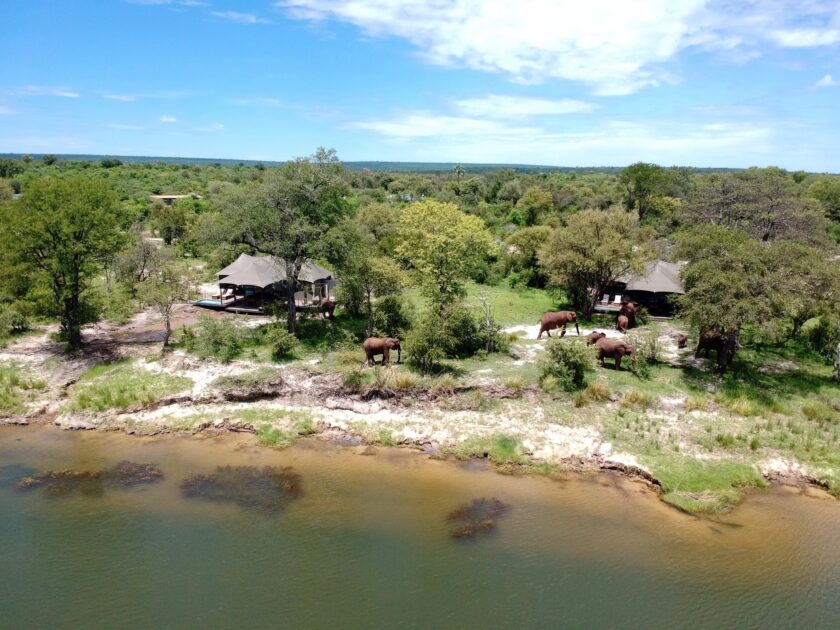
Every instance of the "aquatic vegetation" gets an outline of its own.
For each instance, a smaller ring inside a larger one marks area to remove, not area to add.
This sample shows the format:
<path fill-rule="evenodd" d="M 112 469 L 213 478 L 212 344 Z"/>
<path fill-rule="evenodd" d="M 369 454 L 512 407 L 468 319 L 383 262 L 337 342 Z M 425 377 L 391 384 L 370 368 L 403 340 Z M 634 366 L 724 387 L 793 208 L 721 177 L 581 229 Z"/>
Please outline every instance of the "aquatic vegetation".
<path fill-rule="evenodd" d="M 76 493 L 84 495 L 102 495 L 107 488 L 126 488 L 160 481 L 164 476 L 158 465 L 123 461 L 107 469 L 47 471 L 22 477 L 16 487 L 21 490 L 41 489 L 50 496 L 68 496 Z"/>
<path fill-rule="evenodd" d="M 447 520 L 455 524 L 450 531 L 450 535 L 457 539 L 472 538 L 480 534 L 487 533 L 495 529 L 497 519 L 509 510 L 509 506 L 505 504 L 496 498 L 481 498 L 459 506 L 447 515 Z"/>
<path fill-rule="evenodd" d="M 290 467 L 220 466 L 214 473 L 193 475 L 182 482 L 181 490 L 184 497 L 192 499 L 203 499 L 213 501 L 231 502 L 241 507 L 255 510 L 268 514 L 278 514 L 285 510 L 289 503 L 302 494 L 301 476 Z"/>

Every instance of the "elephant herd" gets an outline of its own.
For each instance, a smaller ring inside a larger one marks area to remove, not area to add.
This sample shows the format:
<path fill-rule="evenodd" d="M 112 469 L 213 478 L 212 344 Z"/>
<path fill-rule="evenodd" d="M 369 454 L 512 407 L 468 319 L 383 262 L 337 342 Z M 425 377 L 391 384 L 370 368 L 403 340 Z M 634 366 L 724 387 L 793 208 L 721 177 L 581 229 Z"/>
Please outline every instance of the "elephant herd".
<path fill-rule="evenodd" d="M 586 345 L 597 348 L 599 364 L 603 367 L 605 358 L 613 359 L 615 369 L 620 371 L 622 358 L 629 357 L 634 360 L 636 356 L 636 348 L 625 340 L 607 338 L 606 333 L 595 331 L 586 336 Z M 395 338 L 368 337 L 363 344 L 366 365 L 374 365 L 376 357 L 382 356 L 382 365 L 389 364 L 391 351 L 397 351 L 397 363 L 400 363 L 401 355 L 400 339 Z M 560 329 L 560 338 L 565 337 L 567 326 L 573 324 L 579 337 L 580 333 L 577 314 L 572 311 L 545 312 L 539 321 L 540 326 L 537 338 L 540 339 L 544 333 L 551 338 L 550 331 Z M 714 331 L 701 331 L 694 357 L 699 357 L 703 350 L 708 358 L 709 350 L 715 350 L 719 356 L 729 350 L 726 336 Z M 638 304 L 631 302 L 623 302 L 616 318 L 616 329 L 622 333 L 637 325 Z M 685 348 L 688 341 L 688 335 L 680 335 L 677 339 L 678 348 Z"/>

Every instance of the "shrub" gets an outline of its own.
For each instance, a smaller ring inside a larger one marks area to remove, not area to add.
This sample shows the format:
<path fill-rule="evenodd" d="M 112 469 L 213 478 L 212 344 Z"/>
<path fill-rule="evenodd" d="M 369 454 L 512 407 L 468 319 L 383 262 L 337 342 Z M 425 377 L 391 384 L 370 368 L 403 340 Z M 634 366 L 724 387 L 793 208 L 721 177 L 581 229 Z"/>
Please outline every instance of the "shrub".
<path fill-rule="evenodd" d="M 554 385 L 551 389 L 561 389 L 565 391 L 572 391 L 580 389 L 585 385 L 586 373 L 593 370 L 593 356 L 584 345 L 575 341 L 553 338 L 545 345 L 545 350 L 539 364 L 541 377 L 545 383 L 548 378 L 554 379 Z"/>
<path fill-rule="evenodd" d="M 319 319 L 305 319 L 298 322 L 298 332 L 301 344 L 311 349 L 326 353 L 347 345 L 359 343 L 359 338 L 352 332 L 344 328 L 335 321 Z"/>
<path fill-rule="evenodd" d="M 609 386 L 605 383 L 601 381 L 598 381 L 589 385 L 575 397 L 575 407 L 582 407 L 592 402 L 602 402 L 607 400 L 610 398 L 611 392 Z"/>
<path fill-rule="evenodd" d="M 145 369 L 138 369 L 129 363 L 122 363 L 100 365 L 90 369 L 73 389 L 72 401 L 70 405 L 70 410 L 85 410 L 101 412 L 111 409 L 126 409 L 150 404 L 164 397 L 189 388 L 194 381 L 185 377 L 153 372 Z"/>
<path fill-rule="evenodd" d="M 632 390 L 627 392 L 622 400 L 622 405 L 627 406 L 636 406 L 646 408 L 653 404 L 653 399 L 649 394 L 636 390 Z"/>
<path fill-rule="evenodd" d="M 270 346 L 272 357 L 276 360 L 282 360 L 290 357 L 297 346 L 298 340 L 293 334 L 288 332 L 285 328 L 276 325 L 271 327 L 263 334 L 264 341 Z"/>
<path fill-rule="evenodd" d="M 832 361 L 837 345 L 840 341 L 840 317 L 833 315 L 825 315 L 820 317 L 810 320 L 803 325 L 802 330 L 802 334 L 807 340 L 808 344 L 814 351 Z"/>
<path fill-rule="evenodd" d="M 375 336 L 383 336 L 401 338 L 405 336 L 407 330 L 411 327 L 412 313 L 399 297 L 394 295 L 380 297 L 375 304 L 373 314 L 373 328 Z"/>
<path fill-rule="evenodd" d="M 652 330 L 633 334 L 629 336 L 630 343 L 635 347 L 637 360 L 643 360 L 650 364 L 657 364 L 662 362 L 664 353 L 657 331 Z"/>
<path fill-rule="evenodd" d="M 231 361 L 241 353 L 245 340 L 246 333 L 234 324 L 230 319 L 203 317 L 198 324 L 182 334 L 181 342 L 188 351 L 204 358 L 212 357 L 224 363 Z"/>
<path fill-rule="evenodd" d="M 361 370 L 357 369 L 352 371 L 351 371 L 344 374 L 343 381 L 344 387 L 354 392 L 359 392 L 365 387 L 368 381 L 366 373 Z"/>
<path fill-rule="evenodd" d="M 448 343 L 444 333 L 440 327 L 440 318 L 434 313 L 429 312 L 419 320 L 406 335 L 404 346 L 407 354 L 409 364 L 415 367 L 425 374 L 429 374 L 440 369 L 440 363 L 446 356 L 444 349 Z"/>
<path fill-rule="evenodd" d="M 17 302 L 9 304 L 4 304 L 0 305 L 0 338 L 28 330 L 30 326 L 30 314 L 29 309 L 26 304 Z"/>

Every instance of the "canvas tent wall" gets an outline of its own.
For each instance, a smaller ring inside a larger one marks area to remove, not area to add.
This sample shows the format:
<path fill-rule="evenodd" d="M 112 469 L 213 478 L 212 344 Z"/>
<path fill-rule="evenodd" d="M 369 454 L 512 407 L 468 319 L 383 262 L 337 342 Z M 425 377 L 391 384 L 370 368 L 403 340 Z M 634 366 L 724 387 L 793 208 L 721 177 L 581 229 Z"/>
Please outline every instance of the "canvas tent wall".
<path fill-rule="evenodd" d="M 228 289 L 235 292 L 239 288 L 248 288 L 259 289 L 261 296 L 267 297 L 282 296 L 287 277 L 284 263 L 269 256 L 252 256 L 243 253 L 232 263 L 218 272 L 218 282 L 222 290 Z M 329 297 L 329 285 L 332 278 L 332 272 L 315 263 L 307 262 L 303 266 L 299 275 L 299 288 L 304 296 L 310 296 L 320 300 Z"/>
<path fill-rule="evenodd" d="M 660 259 L 647 264 L 644 273 L 637 275 L 629 275 L 618 279 L 610 289 L 612 293 L 634 301 L 647 308 L 653 315 L 669 315 L 673 314 L 676 296 L 686 294 L 680 278 L 680 274 L 686 263 L 671 263 Z"/>

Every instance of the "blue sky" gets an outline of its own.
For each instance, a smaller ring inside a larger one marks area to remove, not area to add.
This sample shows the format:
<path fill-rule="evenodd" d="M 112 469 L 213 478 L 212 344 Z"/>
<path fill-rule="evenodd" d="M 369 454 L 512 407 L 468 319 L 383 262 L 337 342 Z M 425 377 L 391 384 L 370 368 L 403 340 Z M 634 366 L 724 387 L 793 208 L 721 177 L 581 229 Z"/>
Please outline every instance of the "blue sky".
<path fill-rule="evenodd" d="M 279 160 L 310 153 L 318 146 L 334 147 L 344 160 L 495 162 L 564 165 L 624 165 L 638 160 L 697 166 L 778 165 L 792 169 L 840 172 L 840 2 L 836 0 L 564 0 L 259 0 L 66 0 L 6 0 L 0 55 L 0 152 L 81 153 Z"/>

